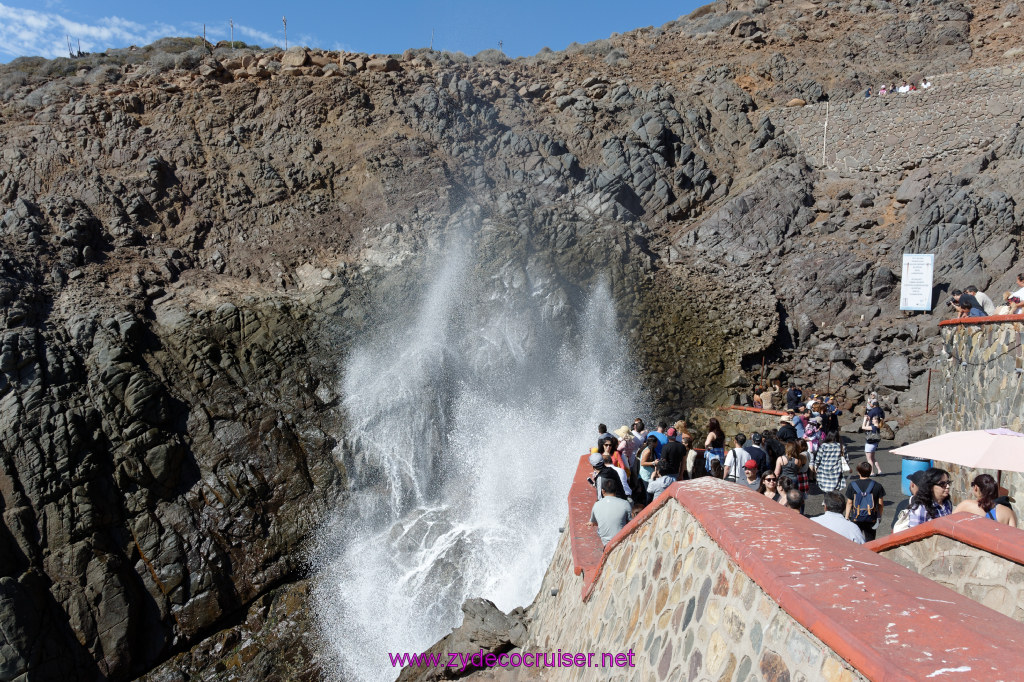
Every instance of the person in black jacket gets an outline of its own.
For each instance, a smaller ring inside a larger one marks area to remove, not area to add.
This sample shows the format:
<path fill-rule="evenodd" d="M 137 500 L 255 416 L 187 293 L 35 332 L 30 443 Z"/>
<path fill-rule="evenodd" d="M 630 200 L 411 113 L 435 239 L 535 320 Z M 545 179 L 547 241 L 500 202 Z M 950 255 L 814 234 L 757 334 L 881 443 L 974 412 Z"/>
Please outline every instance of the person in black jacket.
<path fill-rule="evenodd" d="M 783 443 L 796 441 L 798 438 L 796 430 L 793 424 L 793 417 L 790 415 L 784 415 L 779 419 L 780 423 L 780 426 L 777 433 L 778 440 L 783 442 Z"/>
<path fill-rule="evenodd" d="M 786 395 L 787 410 L 796 410 L 802 403 L 802 392 L 795 384 L 790 383 L 789 389 Z"/>

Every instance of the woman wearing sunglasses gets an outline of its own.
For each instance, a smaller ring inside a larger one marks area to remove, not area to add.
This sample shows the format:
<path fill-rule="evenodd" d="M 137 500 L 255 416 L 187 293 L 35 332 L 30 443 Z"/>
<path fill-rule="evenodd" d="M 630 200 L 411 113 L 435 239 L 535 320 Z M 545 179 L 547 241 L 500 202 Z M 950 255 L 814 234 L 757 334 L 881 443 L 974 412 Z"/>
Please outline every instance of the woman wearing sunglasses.
<path fill-rule="evenodd" d="M 780 491 L 778 487 L 778 477 L 773 471 L 763 472 L 761 479 L 761 484 L 758 491 L 769 499 L 785 506 L 786 501 L 785 497 Z"/>
<path fill-rule="evenodd" d="M 953 508 L 950 498 L 950 480 L 948 472 L 942 469 L 933 467 L 925 471 L 924 481 L 918 485 L 918 489 L 911 500 L 908 519 L 910 528 L 930 520 L 952 514 Z"/>

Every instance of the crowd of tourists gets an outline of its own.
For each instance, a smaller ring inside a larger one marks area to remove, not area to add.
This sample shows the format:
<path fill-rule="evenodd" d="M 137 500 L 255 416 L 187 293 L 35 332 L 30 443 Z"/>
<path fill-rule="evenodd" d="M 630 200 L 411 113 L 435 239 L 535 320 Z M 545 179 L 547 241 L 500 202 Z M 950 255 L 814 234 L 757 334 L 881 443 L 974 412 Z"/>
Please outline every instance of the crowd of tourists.
<path fill-rule="evenodd" d="M 641 418 L 610 432 L 604 424 L 598 425 L 598 440 L 589 457 L 593 472 L 589 480 L 596 489 L 596 500 L 590 519 L 605 545 L 633 516 L 664 493 L 673 482 L 710 476 L 730 481 L 802 514 L 813 483 L 824 496 L 824 513 L 811 519 L 857 543 L 874 540 L 885 509 L 886 490 L 876 477 L 883 472 L 874 457 L 885 415 L 874 395 L 868 398 L 868 408 L 860 428 L 866 431 L 865 458 L 853 471 L 837 424 L 840 413 L 832 399 L 815 397 L 804 403 L 801 390 L 792 384 L 785 397 L 790 408 L 779 418 L 779 429 L 746 434 L 738 432 L 728 440 L 717 418 L 708 420 L 703 441 L 696 441 L 686 421 L 662 422 L 650 430 Z M 1016 527 L 1016 518 L 1007 499 L 998 497 L 998 487 L 990 475 L 980 475 L 971 482 L 975 499 L 953 506 L 949 496 L 949 475 L 936 467 L 909 475 L 912 496 L 897 507 L 891 524 L 895 532 L 961 510 Z"/>
<path fill-rule="evenodd" d="M 898 86 L 894 82 L 890 84 L 882 84 L 876 91 L 878 96 L 883 96 L 897 94 L 905 94 L 922 90 L 927 90 L 933 85 L 926 78 L 921 81 L 919 86 L 912 82 L 903 81 L 902 85 Z M 865 92 L 865 97 L 869 98 L 873 95 L 870 87 Z"/>

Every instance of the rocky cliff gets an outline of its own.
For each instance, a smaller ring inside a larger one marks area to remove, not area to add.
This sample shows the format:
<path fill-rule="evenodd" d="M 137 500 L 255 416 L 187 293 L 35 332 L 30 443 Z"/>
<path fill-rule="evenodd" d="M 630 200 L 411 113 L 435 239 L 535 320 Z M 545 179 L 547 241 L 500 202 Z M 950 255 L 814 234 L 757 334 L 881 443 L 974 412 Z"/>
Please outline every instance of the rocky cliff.
<path fill-rule="evenodd" d="M 387 302 L 415 291 L 423 254 L 457 238 L 485 244 L 479 266 L 514 287 L 530 285 L 557 306 L 578 305 L 591 283 L 604 278 L 609 284 L 658 413 L 672 416 L 692 406 L 744 399 L 767 360 L 769 375 L 840 387 L 852 407 L 866 390 L 878 389 L 895 415 L 915 415 L 937 344 L 937 314 L 905 317 L 897 311 L 901 253 L 936 253 L 936 298 L 952 285 L 1006 288 L 1020 248 L 1023 147 L 1018 5 L 868 1 L 756 3 L 715 2 L 675 22 L 516 61 L 490 50 L 473 57 L 417 49 L 391 56 L 217 47 L 182 38 L 70 60 L 19 59 L 0 68 L 0 511 L 0 678 L 50 679 L 216 676 L 316 675 L 317 663 L 302 623 L 304 544 L 315 524 L 342 498 L 347 474 L 332 453 L 345 431 L 337 393 L 337 358 Z M 935 84 L 928 92 L 864 99 L 865 88 L 925 75 Z"/>

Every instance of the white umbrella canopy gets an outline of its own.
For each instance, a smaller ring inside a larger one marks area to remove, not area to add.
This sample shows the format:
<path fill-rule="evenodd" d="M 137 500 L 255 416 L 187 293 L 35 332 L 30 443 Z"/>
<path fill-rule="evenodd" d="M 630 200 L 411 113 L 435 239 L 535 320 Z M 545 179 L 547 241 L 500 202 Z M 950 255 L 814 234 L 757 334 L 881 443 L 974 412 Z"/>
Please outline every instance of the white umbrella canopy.
<path fill-rule="evenodd" d="M 966 467 L 1007 471 L 1024 472 L 1024 434 L 1004 428 L 994 429 L 950 432 L 891 450 L 895 454 L 956 464 Z"/>

